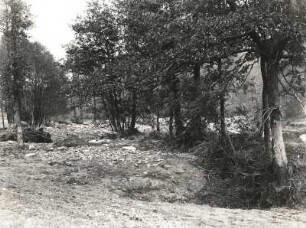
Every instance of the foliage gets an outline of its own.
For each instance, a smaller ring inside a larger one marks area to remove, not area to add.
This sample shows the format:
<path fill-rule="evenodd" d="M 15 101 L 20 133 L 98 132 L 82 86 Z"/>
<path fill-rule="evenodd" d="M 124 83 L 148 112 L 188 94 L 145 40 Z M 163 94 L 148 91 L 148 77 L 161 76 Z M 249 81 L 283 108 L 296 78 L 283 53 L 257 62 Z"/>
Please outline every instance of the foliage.
<path fill-rule="evenodd" d="M 2 0 L 1 5 L 2 17 L 0 21 L 3 34 L 1 39 L 0 50 L 0 61 L 1 89 L 2 97 L 5 102 L 5 107 L 9 123 L 14 122 L 14 114 L 20 113 L 20 119 L 29 122 L 33 126 L 38 126 L 49 121 L 50 117 L 62 113 L 66 108 L 64 89 L 66 81 L 62 67 L 56 63 L 51 54 L 40 43 L 33 43 L 28 40 L 27 30 L 32 26 L 31 16 L 28 7 L 22 0 L 10 0 L 6 1 Z"/>
<path fill-rule="evenodd" d="M 26 54 L 27 66 L 28 71 L 26 75 L 26 80 L 24 84 L 24 87 L 22 103 L 25 104 L 22 108 L 23 115 L 22 116 L 24 120 L 29 122 L 34 126 L 38 126 L 43 124 L 49 122 L 51 117 L 57 115 L 64 113 L 66 110 L 66 95 L 65 86 L 67 83 L 63 68 L 60 64 L 56 63 L 52 55 L 39 43 L 29 43 L 27 45 L 27 50 Z"/>

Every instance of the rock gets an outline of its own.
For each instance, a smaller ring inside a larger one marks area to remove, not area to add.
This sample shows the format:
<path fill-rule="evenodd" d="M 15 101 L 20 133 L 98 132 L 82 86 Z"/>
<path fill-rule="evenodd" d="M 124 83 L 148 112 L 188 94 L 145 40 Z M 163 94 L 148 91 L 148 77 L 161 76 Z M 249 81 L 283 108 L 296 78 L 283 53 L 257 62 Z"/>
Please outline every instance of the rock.
<path fill-rule="evenodd" d="M 300 139 L 304 142 L 306 142 L 306 134 L 302 134 L 301 136 L 300 134 Z"/>
<path fill-rule="evenodd" d="M 29 150 L 35 150 L 36 149 L 35 145 L 31 144 L 29 146 Z"/>
<path fill-rule="evenodd" d="M 135 152 L 137 149 L 135 147 L 131 146 L 126 146 L 121 148 L 124 150 Z"/>
<path fill-rule="evenodd" d="M 173 171 L 177 174 L 181 174 L 185 173 L 185 170 L 178 169 L 178 170 Z"/>
<path fill-rule="evenodd" d="M 108 144 L 112 141 L 109 139 L 104 139 L 100 140 L 90 140 L 89 143 L 92 144 L 97 144 L 95 145 L 100 144 Z"/>
<path fill-rule="evenodd" d="M 31 158 L 36 156 L 38 154 L 36 153 L 28 153 L 30 154 L 26 154 L 25 157 L 26 158 Z"/>
<path fill-rule="evenodd" d="M 63 146 L 56 149 L 60 150 L 58 151 L 62 151 L 67 150 L 67 147 Z"/>
<path fill-rule="evenodd" d="M 55 149 L 52 147 L 48 147 L 47 146 L 46 151 L 53 151 Z"/>
<path fill-rule="evenodd" d="M 162 168 L 167 169 L 167 170 L 171 168 L 171 165 L 166 164 L 162 163 L 159 163 L 159 164 Z"/>

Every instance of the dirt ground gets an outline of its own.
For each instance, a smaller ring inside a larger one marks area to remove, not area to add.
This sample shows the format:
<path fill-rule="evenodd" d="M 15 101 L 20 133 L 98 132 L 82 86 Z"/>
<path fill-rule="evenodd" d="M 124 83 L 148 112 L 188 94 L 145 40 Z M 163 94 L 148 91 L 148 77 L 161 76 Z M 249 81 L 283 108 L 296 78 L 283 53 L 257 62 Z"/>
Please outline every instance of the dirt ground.
<path fill-rule="evenodd" d="M 58 125 L 45 129 L 53 135 L 54 144 L 28 144 L 28 149 L 21 151 L 16 151 L 14 142 L 0 142 L 0 227 L 306 227 L 306 211 L 281 208 L 276 208 L 269 210 L 248 210 L 220 208 L 194 204 L 197 194 L 209 180 L 209 173 L 198 166 L 196 157 L 190 154 L 174 153 L 167 150 L 162 150 L 158 140 L 147 140 L 143 135 L 128 139 L 110 138 L 104 136 L 111 134 L 107 130 L 88 125 Z M 63 143 L 63 139 L 71 138 L 76 142 L 70 145 Z"/>

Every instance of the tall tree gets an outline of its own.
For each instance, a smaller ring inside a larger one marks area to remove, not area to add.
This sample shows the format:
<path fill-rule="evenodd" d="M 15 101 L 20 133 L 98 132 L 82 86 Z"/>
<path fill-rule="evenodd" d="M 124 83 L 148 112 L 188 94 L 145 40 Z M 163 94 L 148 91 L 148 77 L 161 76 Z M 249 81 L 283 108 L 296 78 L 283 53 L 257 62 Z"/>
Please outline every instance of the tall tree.
<path fill-rule="evenodd" d="M 21 147 L 23 146 L 23 139 L 21 121 L 21 95 L 22 87 L 24 83 L 24 76 L 26 69 L 26 65 L 22 55 L 22 50 L 24 47 L 25 40 L 27 39 L 27 30 L 31 27 L 32 23 L 30 19 L 30 15 L 29 10 L 26 4 L 21 0 L 2 0 L 1 3 L 2 9 L 1 14 L 2 16 L 1 23 L 3 30 L 3 39 L 6 47 L 7 53 L 7 61 L 4 74 L 9 75 L 7 76 L 8 82 L 11 86 L 14 103 L 15 113 L 15 122 L 17 130 L 17 138 L 18 146 Z"/>
<path fill-rule="evenodd" d="M 225 23 L 219 23 L 219 29 L 223 29 L 226 31 L 223 35 L 218 37 L 219 40 L 228 42 L 229 41 L 242 39 L 244 47 L 249 47 L 258 55 L 261 60 L 261 65 L 263 84 L 263 117 L 265 125 L 264 129 L 266 153 L 272 154 L 273 159 L 272 161 L 276 178 L 281 185 L 285 185 L 288 179 L 287 170 L 287 159 L 284 142 L 282 134 L 281 109 L 280 76 L 280 66 L 284 55 L 288 54 L 292 56 L 297 55 L 297 52 L 293 53 L 291 47 L 295 44 L 294 46 L 299 46 L 299 53 L 304 51 L 303 44 L 306 18 L 305 15 L 305 1 L 271 0 L 237 1 L 233 1 L 227 1 L 227 10 L 224 11 L 221 21 Z"/>

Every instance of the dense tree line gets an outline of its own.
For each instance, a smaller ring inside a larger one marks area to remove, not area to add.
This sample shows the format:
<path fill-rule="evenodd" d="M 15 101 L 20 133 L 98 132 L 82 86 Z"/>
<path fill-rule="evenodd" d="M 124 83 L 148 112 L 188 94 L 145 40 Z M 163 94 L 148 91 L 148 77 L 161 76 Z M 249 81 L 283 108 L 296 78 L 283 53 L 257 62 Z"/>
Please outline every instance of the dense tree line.
<path fill-rule="evenodd" d="M 55 62 L 54 58 L 43 46 L 36 42 L 30 42 L 27 32 L 32 26 L 30 11 L 27 5 L 22 0 L 1 0 L 1 16 L 0 20 L 1 24 L 0 62 L 1 98 L 2 108 L 6 111 L 8 122 L 17 126 L 17 139 L 19 146 L 23 146 L 23 141 L 21 121 L 25 121 L 29 123 L 34 127 L 39 126 L 49 121 L 52 116 L 64 112 L 66 105 L 65 91 L 66 77 L 64 73 L 64 67 Z"/>
<path fill-rule="evenodd" d="M 87 14 L 79 18 L 72 27 L 75 33 L 75 41 L 68 46 L 67 51 L 68 55 L 67 64 L 72 73 L 79 91 L 83 91 L 81 96 L 85 99 L 94 99 L 100 101 L 113 129 L 122 133 L 128 131 L 133 132 L 137 121 L 142 115 L 154 114 L 158 130 L 160 117 L 168 117 L 169 133 L 180 143 L 193 143 L 205 139 L 209 123 L 213 122 L 217 124 L 222 140 L 226 141 L 227 133 L 225 119 L 226 114 L 225 105 L 228 94 L 238 91 L 242 86 L 246 86 L 246 78 L 256 62 L 260 62 L 263 86 L 262 97 L 262 118 L 257 130 L 264 133 L 266 155 L 270 160 L 279 183 L 284 183 L 287 179 L 287 158 L 282 135 L 281 110 L 281 95 L 287 93 L 299 99 L 304 96 L 303 81 L 304 42 L 305 20 L 305 5 L 304 1 L 256 0 L 240 1 L 230 0 L 209 0 L 205 1 L 191 0 L 184 1 L 178 0 L 119 0 L 110 6 L 94 0 L 88 5 Z"/>
<path fill-rule="evenodd" d="M 22 135 L 21 120 L 27 121 L 33 126 L 38 126 L 49 121 L 51 117 L 67 111 L 68 98 L 73 106 L 82 109 L 84 105 L 91 105 L 94 121 L 101 117 L 108 120 L 113 130 L 125 135 L 136 133 L 136 123 L 149 116 L 154 119 L 154 125 L 159 131 L 161 119 L 167 119 L 169 137 L 178 144 L 191 146 L 206 139 L 210 133 L 210 126 L 213 122 L 220 139 L 220 143 L 231 148 L 234 156 L 235 152 L 228 132 L 226 120 L 227 114 L 226 105 L 228 97 L 242 89 L 252 94 L 247 78 L 254 65 L 259 63 L 261 71 L 258 76 L 262 80 L 261 115 L 256 126 L 257 136 L 264 135 L 265 154 L 278 182 L 283 185 L 288 181 L 287 159 L 282 132 L 282 114 L 281 99 L 283 95 L 291 96 L 300 101 L 305 97 L 304 40 L 306 8 L 304 1 L 296 0 L 165 0 L 118 0 L 109 5 L 97 0 L 90 1 L 85 15 L 78 18 L 72 26 L 75 36 L 74 41 L 67 45 L 67 58 L 64 65 L 56 63 L 50 53 L 41 44 L 29 42 L 27 32 L 32 24 L 28 7 L 20 0 L 1 0 L 1 26 L 2 36 L 0 48 L 1 104 L 5 108 L 10 122 L 15 122 L 18 130 L 19 140 L 22 144 Z"/>

